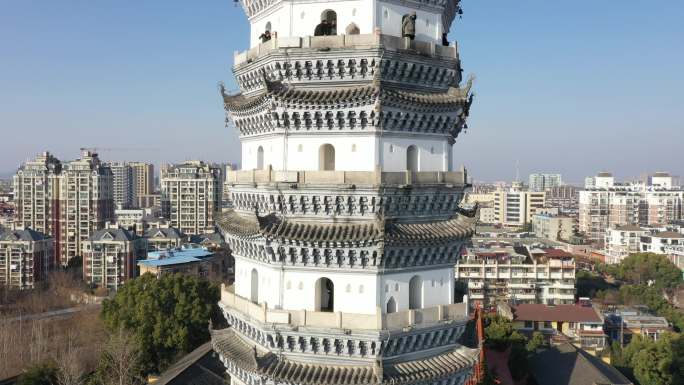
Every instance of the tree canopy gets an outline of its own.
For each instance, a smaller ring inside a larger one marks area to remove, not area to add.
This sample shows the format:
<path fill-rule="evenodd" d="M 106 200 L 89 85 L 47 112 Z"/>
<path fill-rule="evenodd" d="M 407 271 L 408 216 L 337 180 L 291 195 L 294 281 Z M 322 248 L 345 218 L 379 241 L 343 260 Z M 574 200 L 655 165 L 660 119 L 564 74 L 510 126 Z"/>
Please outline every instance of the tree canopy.
<path fill-rule="evenodd" d="M 615 275 L 618 279 L 631 284 L 652 286 L 658 289 L 673 289 L 683 282 L 682 275 L 682 271 L 668 259 L 665 255 L 649 253 L 636 253 L 628 256 L 619 264 L 608 268 L 609 272 Z"/>
<path fill-rule="evenodd" d="M 633 378 L 641 385 L 684 385 L 684 339 L 680 334 L 668 333 L 661 337 L 657 342 L 640 336 L 634 336 L 629 345 L 622 351 L 615 355 L 616 360 L 612 363 L 629 377 Z M 619 350 L 619 345 L 615 344 L 611 350 Z"/>
<path fill-rule="evenodd" d="M 206 281 L 193 277 L 176 274 L 163 276 L 159 279 L 150 274 L 146 274 L 128 282 L 118 290 L 114 298 L 103 302 L 102 314 L 106 327 L 113 332 L 123 328 L 132 334 L 138 346 L 143 373 L 158 373 L 171 363 L 180 355 L 188 353 L 210 339 L 208 324 L 210 319 L 218 314 L 219 291 L 217 287 Z"/>

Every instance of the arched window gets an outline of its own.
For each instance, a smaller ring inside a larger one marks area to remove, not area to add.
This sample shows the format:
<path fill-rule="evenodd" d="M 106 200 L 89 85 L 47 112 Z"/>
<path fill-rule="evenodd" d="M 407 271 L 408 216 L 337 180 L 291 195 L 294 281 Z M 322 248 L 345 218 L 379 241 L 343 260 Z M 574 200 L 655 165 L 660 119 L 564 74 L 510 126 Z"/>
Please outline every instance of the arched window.
<path fill-rule="evenodd" d="M 254 303 L 258 303 L 259 287 L 259 281 L 258 272 L 254 267 L 251 272 L 251 281 L 250 300 Z"/>
<path fill-rule="evenodd" d="M 324 171 L 335 171 L 335 148 L 330 144 L 323 144 L 319 149 L 319 170 Z"/>
<path fill-rule="evenodd" d="M 395 300 L 394 297 L 390 297 L 386 305 L 386 312 L 387 314 L 394 313 L 397 311 L 397 305 Z"/>
<path fill-rule="evenodd" d="M 407 163 L 406 168 L 408 171 L 417 172 L 418 170 L 418 150 L 415 145 L 410 145 L 407 149 L 407 157 L 406 161 Z"/>
<path fill-rule="evenodd" d="M 421 309 L 423 306 L 423 281 L 421 277 L 416 275 L 411 278 L 409 285 L 409 309 Z"/>
<path fill-rule="evenodd" d="M 316 283 L 315 293 L 316 311 L 325 312 L 334 312 L 334 283 L 329 279 L 324 277 L 317 280 Z"/>
<path fill-rule="evenodd" d="M 354 23 L 352 22 L 346 27 L 345 32 L 348 35 L 356 35 L 360 34 L 360 30 L 358 26 Z"/>
<path fill-rule="evenodd" d="M 264 150 L 262 146 L 259 146 L 257 152 L 257 164 L 256 168 L 259 170 L 265 169 L 264 168 Z"/>

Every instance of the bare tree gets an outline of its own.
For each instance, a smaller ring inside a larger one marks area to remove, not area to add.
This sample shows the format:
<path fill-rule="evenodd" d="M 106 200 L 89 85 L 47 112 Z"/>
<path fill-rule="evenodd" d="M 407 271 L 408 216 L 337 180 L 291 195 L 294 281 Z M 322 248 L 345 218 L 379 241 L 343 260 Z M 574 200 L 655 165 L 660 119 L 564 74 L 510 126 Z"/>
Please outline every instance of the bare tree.
<path fill-rule="evenodd" d="M 106 376 L 105 380 L 107 385 L 133 385 L 137 382 L 135 374 L 139 365 L 140 351 L 136 343 L 130 335 L 122 328 L 116 332 L 111 334 L 103 350 L 102 357 L 105 368 Z"/>
<path fill-rule="evenodd" d="M 60 349 L 58 349 L 54 360 L 57 365 L 58 370 L 57 377 L 58 385 L 81 385 L 85 383 L 84 378 L 85 372 L 82 359 L 82 349 L 76 345 L 76 337 L 72 330 L 68 330 L 65 335 Z"/>

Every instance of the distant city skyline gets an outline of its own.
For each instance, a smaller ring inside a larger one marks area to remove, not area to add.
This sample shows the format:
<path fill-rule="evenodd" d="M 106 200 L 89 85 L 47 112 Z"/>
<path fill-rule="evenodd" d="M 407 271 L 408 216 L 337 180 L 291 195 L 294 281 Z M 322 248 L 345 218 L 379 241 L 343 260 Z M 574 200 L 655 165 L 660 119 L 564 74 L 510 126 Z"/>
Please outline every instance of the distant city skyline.
<path fill-rule="evenodd" d="M 684 53 L 676 47 L 684 38 L 684 28 L 678 16 L 684 13 L 684 2 L 666 2 L 655 6 L 642 0 L 616 4 L 587 1 L 564 3 L 531 0 L 493 4 L 466 0 L 463 4 L 465 14 L 453 27 L 448 39 L 458 41 L 466 74 L 474 72 L 476 98 L 469 122 L 470 129 L 459 137 L 453 150 L 456 167 L 464 163 L 475 181 L 514 180 L 518 160 L 521 179 L 534 172 L 560 173 L 568 183 L 582 184 L 584 177 L 611 170 L 620 180 L 658 171 L 684 175 L 681 146 L 684 141 L 684 125 L 679 114 L 684 105 L 677 93 L 684 85 L 680 70 L 684 65 Z M 0 5 L 0 34 L 21 37 L 3 42 L 0 70 L 0 175 L 9 176 L 26 160 L 47 149 L 62 160 L 78 159 L 80 147 L 92 146 L 124 150 L 100 152 L 101 158 L 108 161 L 144 161 L 158 165 L 196 159 L 212 162 L 237 162 L 240 157 L 236 131 L 223 127 L 224 117 L 216 82 L 225 80 L 229 88 L 236 89 L 229 66 L 234 51 L 244 51 L 247 21 L 230 0 L 205 0 L 201 6 L 179 0 L 140 2 L 126 0 L 115 3 L 43 2 L 7 2 Z"/>

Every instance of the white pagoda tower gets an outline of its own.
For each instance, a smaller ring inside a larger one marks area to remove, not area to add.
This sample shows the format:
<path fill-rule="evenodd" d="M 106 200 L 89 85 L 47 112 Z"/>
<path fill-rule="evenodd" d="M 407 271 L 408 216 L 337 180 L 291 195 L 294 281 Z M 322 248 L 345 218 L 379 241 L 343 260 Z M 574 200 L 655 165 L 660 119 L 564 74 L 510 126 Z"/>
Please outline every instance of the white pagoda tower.
<path fill-rule="evenodd" d="M 226 366 L 233 385 L 463 384 L 469 379 L 479 352 L 458 344 L 468 319 L 466 303 L 454 303 L 454 266 L 464 244 L 474 233 L 474 218 L 458 210 L 467 181 L 465 170 L 453 171 L 453 143 L 464 127 L 472 99 L 469 85 L 462 87 L 461 65 L 456 45 L 444 45 L 443 36 L 460 10 L 459 0 L 240 0 L 251 24 L 250 50 L 235 54 L 234 73 L 241 92 L 230 94 L 221 87 L 227 118 L 239 132 L 242 145 L 242 170 L 227 172 L 226 181 L 233 208 L 219 217 L 218 224 L 235 257 L 235 284 L 222 289 L 220 306 L 231 327 L 212 333 L 213 346 Z"/>

